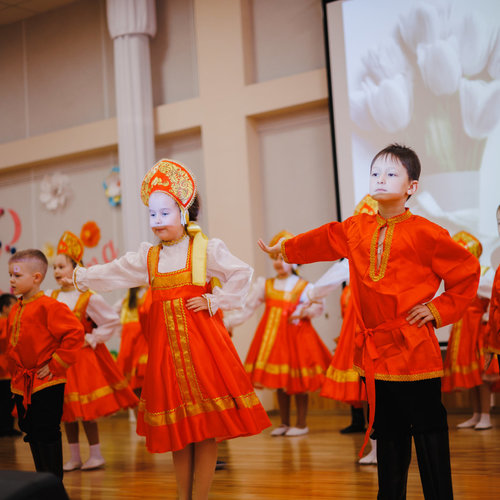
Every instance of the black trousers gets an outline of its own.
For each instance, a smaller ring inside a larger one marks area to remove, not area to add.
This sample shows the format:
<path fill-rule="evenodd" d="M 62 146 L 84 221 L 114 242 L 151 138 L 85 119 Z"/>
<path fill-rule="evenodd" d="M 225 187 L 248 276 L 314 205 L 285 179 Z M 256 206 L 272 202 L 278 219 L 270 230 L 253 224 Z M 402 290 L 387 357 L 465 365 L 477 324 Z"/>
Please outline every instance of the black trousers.
<path fill-rule="evenodd" d="M 15 400 L 18 413 L 19 425 L 20 429 L 27 434 L 24 439 L 26 442 L 50 443 L 62 440 L 61 439 L 60 423 L 62 418 L 65 384 L 58 384 L 53 386 L 46 388 L 32 394 L 31 403 L 25 410 L 22 396 L 15 394 Z"/>
<path fill-rule="evenodd" d="M 14 419 L 12 416 L 12 411 L 15 404 L 13 396 L 11 392 L 10 387 L 11 382 L 9 378 L 6 380 L 0 380 L 0 436 L 13 430 Z"/>
<path fill-rule="evenodd" d="M 375 381 L 376 400 L 374 428 L 376 433 L 379 488 L 378 500 L 402 500 L 406 498 L 406 489 L 408 470 L 411 460 L 412 436 L 415 443 L 420 474 L 425 500 L 449 500 L 453 498 L 448 436 L 447 413 L 441 401 L 441 378 L 420 381 L 402 382 Z"/>

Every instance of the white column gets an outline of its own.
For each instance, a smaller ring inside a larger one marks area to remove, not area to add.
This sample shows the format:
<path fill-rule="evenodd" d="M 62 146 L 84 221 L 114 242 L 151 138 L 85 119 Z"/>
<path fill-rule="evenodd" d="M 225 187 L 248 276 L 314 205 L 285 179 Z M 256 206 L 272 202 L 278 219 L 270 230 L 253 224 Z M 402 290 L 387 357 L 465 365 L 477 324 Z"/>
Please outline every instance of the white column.
<path fill-rule="evenodd" d="M 156 23 L 155 0 L 107 0 L 107 10 L 108 28 L 114 43 L 115 81 L 118 130 L 118 149 L 122 194 L 123 248 L 121 252 L 137 249 L 141 241 L 147 241 L 150 236 L 146 209 L 140 199 L 140 187 L 143 176 L 154 163 L 155 157 L 153 107 L 149 37 L 156 34 Z"/>

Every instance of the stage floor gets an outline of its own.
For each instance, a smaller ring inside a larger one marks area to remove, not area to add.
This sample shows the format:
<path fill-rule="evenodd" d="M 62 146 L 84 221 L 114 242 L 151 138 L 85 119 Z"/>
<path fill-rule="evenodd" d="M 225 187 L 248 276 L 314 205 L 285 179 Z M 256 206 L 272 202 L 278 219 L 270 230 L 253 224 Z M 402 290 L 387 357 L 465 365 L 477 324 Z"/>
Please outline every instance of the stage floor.
<path fill-rule="evenodd" d="M 344 413 L 317 412 L 310 414 L 308 421 L 310 434 L 300 437 L 271 437 L 269 428 L 259 435 L 227 441 L 219 444 L 219 458 L 227 462 L 227 469 L 216 472 L 210 498 L 232 500 L 370 499 L 376 499 L 377 485 L 376 466 L 358 466 L 357 453 L 364 439 L 361 434 L 341 435 L 338 430 L 349 423 L 350 416 Z M 135 434 L 135 424 L 129 422 L 127 414 L 121 413 L 99 422 L 103 456 L 107 462 L 103 469 L 92 471 L 74 471 L 65 474 L 64 481 L 67 492 L 72 500 L 145 499 L 176 499 L 176 492 L 171 453 L 152 455 L 146 451 L 144 440 Z M 497 499 L 500 489 L 500 414 L 492 415 L 494 429 L 483 431 L 457 430 L 455 425 L 470 416 L 452 413 L 449 417 L 452 465 L 455 499 Z M 0 438 L 0 469 L 34 470 L 28 445 L 19 438 Z M 414 452 L 408 483 L 408 500 L 423 498 Z M 88 457 L 88 445 L 82 428 L 80 435 L 83 461 Z M 68 457 L 68 449 L 64 438 L 64 454 Z M 274 425 L 278 423 L 278 416 L 271 416 Z"/>

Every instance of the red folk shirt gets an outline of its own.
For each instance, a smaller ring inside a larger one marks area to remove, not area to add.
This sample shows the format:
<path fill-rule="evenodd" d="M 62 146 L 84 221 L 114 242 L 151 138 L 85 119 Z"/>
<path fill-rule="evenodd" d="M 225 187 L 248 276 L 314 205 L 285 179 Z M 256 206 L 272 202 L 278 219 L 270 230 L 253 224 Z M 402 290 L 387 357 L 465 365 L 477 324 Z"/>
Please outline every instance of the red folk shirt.
<path fill-rule="evenodd" d="M 489 314 L 488 329 L 487 350 L 500 355 L 500 265 L 496 271 L 493 283 Z"/>
<path fill-rule="evenodd" d="M 409 381 L 440 377 L 442 373 L 442 358 L 432 322 L 420 327 L 408 323 L 405 318 L 411 308 L 418 304 L 427 304 L 433 315 L 437 328 L 458 321 L 476 294 L 480 273 L 480 266 L 476 257 L 452 240 L 446 230 L 424 218 L 414 215 L 407 209 L 403 214 L 386 220 L 379 215 L 360 214 L 349 218 L 343 222 L 333 222 L 288 240 L 281 246 L 286 261 L 300 264 L 321 261 L 332 261 L 344 257 L 350 261 L 350 283 L 360 331 L 356 340 L 354 366 L 363 375 L 380 380 Z M 377 249 L 379 230 L 387 226 L 380 266 L 377 266 Z M 442 279 L 446 290 L 435 298 Z"/>
<path fill-rule="evenodd" d="M 10 343 L 8 354 L 10 360 L 12 376 L 11 391 L 16 394 L 23 395 L 25 407 L 31 402 L 31 394 L 51 386 L 66 382 L 65 374 L 68 367 L 76 361 L 78 353 L 84 342 L 84 330 L 81 323 L 66 305 L 52 298 L 48 297 L 41 291 L 29 300 L 19 300 L 12 309 L 9 315 L 7 325 L 10 336 Z M 36 372 L 47 363 L 53 376 L 50 381 L 47 377 L 43 379 L 38 378 Z"/>
<path fill-rule="evenodd" d="M 10 380 L 11 376 L 8 367 L 9 367 L 8 358 L 6 352 L 8 347 L 7 324 L 7 317 L 0 317 L 0 380 Z"/>

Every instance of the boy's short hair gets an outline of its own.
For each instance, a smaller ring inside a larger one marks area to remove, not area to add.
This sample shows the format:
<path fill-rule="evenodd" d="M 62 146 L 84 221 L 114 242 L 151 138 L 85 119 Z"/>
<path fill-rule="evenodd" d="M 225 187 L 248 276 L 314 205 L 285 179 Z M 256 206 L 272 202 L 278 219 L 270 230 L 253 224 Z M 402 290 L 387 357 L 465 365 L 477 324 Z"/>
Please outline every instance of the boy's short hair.
<path fill-rule="evenodd" d="M 399 160 L 406 170 L 410 181 L 419 180 L 421 169 L 420 161 L 416 153 L 411 148 L 395 143 L 388 146 L 376 154 L 371 163 L 370 170 L 377 159 L 381 157 L 388 157 Z"/>
<path fill-rule="evenodd" d="M 25 249 L 17 252 L 11 256 L 9 260 L 9 264 L 16 262 L 27 261 L 31 263 L 35 271 L 42 273 L 42 278 L 44 278 L 46 274 L 48 266 L 48 262 L 46 257 L 43 252 L 37 249 Z"/>
<path fill-rule="evenodd" d="M 0 312 L 2 312 L 4 308 L 5 307 L 9 306 L 12 302 L 17 302 L 17 299 L 15 295 L 8 293 L 4 293 L 0 295 Z"/>

